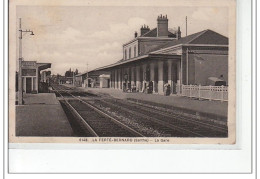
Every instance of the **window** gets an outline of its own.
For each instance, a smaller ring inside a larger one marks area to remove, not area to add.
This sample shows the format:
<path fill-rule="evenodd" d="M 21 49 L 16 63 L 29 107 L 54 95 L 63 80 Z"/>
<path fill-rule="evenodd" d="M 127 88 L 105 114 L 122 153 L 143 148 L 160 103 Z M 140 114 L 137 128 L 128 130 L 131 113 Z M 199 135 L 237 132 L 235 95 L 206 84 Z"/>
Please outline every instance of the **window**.
<path fill-rule="evenodd" d="M 127 58 L 127 50 L 125 48 L 125 61 Z"/>
<path fill-rule="evenodd" d="M 129 60 L 131 57 L 131 48 L 129 48 Z"/>
<path fill-rule="evenodd" d="M 137 56 L 136 51 L 136 46 L 134 46 L 134 57 L 136 57 Z"/>

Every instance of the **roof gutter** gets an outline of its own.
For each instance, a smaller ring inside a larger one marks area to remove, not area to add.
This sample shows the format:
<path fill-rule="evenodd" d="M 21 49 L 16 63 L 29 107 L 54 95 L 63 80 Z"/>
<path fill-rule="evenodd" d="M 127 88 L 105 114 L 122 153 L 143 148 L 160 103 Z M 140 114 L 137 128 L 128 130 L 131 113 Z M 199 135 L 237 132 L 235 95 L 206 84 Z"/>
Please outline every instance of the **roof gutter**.
<path fill-rule="evenodd" d="M 151 54 L 163 51 L 177 48 L 182 46 L 187 47 L 188 45 L 188 47 L 192 46 L 192 47 L 196 46 L 201 47 L 205 46 L 212 47 L 227 47 L 230 45 L 224 45 L 210 44 L 178 44 L 180 45 L 171 46 L 166 48 L 162 48 L 162 49 L 151 52 Z"/>
<path fill-rule="evenodd" d="M 94 70 L 91 71 L 97 71 L 98 70 L 110 68 L 116 66 L 117 66 L 131 62 L 144 58 L 146 58 L 150 55 L 143 55 L 129 60 L 123 61 L 119 63 L 116 63 L 102 67 L 98 68 Z"/>
<path fill-rule="evenodd" d="M 135 41 L 138 40 L 144 40 L 148 39 L 153 40 L 177 40 L 177 38 L 173 37 L 140 37 L 140 36 L 136 38 L 124 44 L 123 43 L 123 47 L 130 44 Z"/>

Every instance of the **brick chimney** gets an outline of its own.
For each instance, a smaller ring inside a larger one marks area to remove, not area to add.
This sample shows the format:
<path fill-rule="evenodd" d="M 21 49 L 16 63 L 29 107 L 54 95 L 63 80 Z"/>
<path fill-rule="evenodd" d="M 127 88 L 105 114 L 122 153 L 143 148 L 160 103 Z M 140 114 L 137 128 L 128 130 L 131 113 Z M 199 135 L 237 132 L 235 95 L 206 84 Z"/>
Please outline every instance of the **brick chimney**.
<path fill-rule="evenodd" d="M 135 39 L 136 37 L 137 39 L 138 34 L 136 31 L 134 34 Z"/>
<path fill-rule="evenodd" d="M 162 13 L 159 17 L 158 15 L 157 22 L 157 37 L 168 37 L 168 23 L 167 14 L 166 16 L 162 16 Z"/>
<path fill-rule="evenodd" d="M 142 26 L 140 30 L 141 34 L 141 36 L 150 31 L 150 30 L 149 26 L 143 25 L 145 26 Z"/>
<path fill-rule="evenodd" d="M 180 39 L 181 37 L 180 25 L 179 27 L 178 25 L 178 29 L 176 35 L 177 39 Z"/>

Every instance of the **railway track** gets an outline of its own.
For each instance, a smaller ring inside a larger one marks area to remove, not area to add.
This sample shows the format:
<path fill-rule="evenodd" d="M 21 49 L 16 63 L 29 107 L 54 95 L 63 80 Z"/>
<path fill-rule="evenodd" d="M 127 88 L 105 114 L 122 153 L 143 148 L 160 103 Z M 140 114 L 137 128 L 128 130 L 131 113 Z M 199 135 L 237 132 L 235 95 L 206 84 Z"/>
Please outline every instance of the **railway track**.
<path fill-rule="evenodd" d="M 191 117 L 176 113 L 176 111 L 162 108 L 160 107 L 158 108 L 154 106 L 146 104 L 136 102 L 132 101 L 110 98 L 98 98 L 94 94 L 88 96 L 93 100 L 87 100 L 82 98 L 84 93 L 79 93 L 77 98 L 83 102 L 89 105 L 93 106 L 107 115 L 112 116 L 108 113 L 117 113 L 117 116 L 127 116 L 130 120 L 135 122 L 144 127 L 149 128 L 149 126 L 160 133 L 162 137 L 227 137 L 228 133 L 227 126 L 225 125 L 220 125 L 216 124 L 211 121 L 195 119 Z M 140 129 L 140 127 L 130 126 L 137 131 L 142 134 L 147 131 Z M 75 97 L 75 96 L 69 92 L 67 88 L 63 88 L 62 91 Z M 150 136 L 158 137 L 157 134 L 146 133 L 145 135 Z"/>
<path fill-rule="evenodd" d="M 158 116 L 155 117 L 151 114 L 143 113 L 138 109 L 136 107 L 125 105 L 121 103 L 115 103 L 102 100 L 95 100 L 95 104 L 99 106 L 102 106 L 106 108 L 110 108 L 113 111 L 120 111 L 119 116 L 121 112 L 121 115 L 126 116 L 132 120 L 136 120 L 137 122 L 142 124 L 146 126 L 150 126 L 156 130 L 162 132 L 164 137 L 174 137 L 172 136 L 179 137 L 191 137 L 189 136 L 204 137 L 198 133 L 195 132 L 190 130 L 187 130 L 179 126 L 167 123 L 160 118 L 163 116 L 158 117 Z"/>
<path fill-rule="evenodd" d="M 137 115 L 142 116 L 146 119 L 149 119 L 159 124 L 162 124 L 172 128 L 173 129 L 179 129 L 184 132 L 190 136 L 211 137 L 224 137 L 226 136 L 228 131 L 226 126 L 221 125 L 213 124 L 207 121 L 200 120 L 191 118 L 192 117 L 187 117 L 180 114 L 176 114 L 163 111 L 162 111 L 158 109 L 154 109 L 153 107 L 141 104 L 134 103 L 128 102 L 130 101 L 111 99 L 106 99 L 101 101 L 111 105 L 117 104 L 121 108 L 119 109 L 127 111 L 127 109 L 131 109 L 131 112 L 136 114 Z"/>
<path fill-rule="evenodd" d="M 66 107 L 74 113 L 81 122 L 81 126 L 82 125 L 87 129 L 87 133 L 94 137 L 145 137 L 142 134 L 129 127 L 113 117 L 108 115 L 93 105 L 90 104 L 75 96 L 68 91 L 68 89 L 63 89 L 56 87 L 58 86 L 53 87 L 54 91 L 62 98 L 65 103 Z M 71 95 L 74 99 L 78 99 L 76 100 L 70 100 L 66 99 L 60 91 L 62 91 L 66 93 Z"/>

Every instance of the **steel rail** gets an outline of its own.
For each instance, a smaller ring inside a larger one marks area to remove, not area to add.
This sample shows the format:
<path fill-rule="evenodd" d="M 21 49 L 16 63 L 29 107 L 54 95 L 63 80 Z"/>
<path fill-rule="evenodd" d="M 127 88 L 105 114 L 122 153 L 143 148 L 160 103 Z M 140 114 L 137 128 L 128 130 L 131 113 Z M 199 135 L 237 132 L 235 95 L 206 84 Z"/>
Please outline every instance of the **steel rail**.
<path fill-rule="evenodd" d="M 142 134 L 133 129 L 128 126 L 117 120 L 113 117 L 105 113 L 96 107 L 89 103 L 88 103 L 85 101 L 81 99 L 80 98 L 80 97 L 75 96 L 67 91 L 63 90 L 60 90 L 65 92 L 67 93 L 73 97 L 77 99 L 94 110 L 102 115 L 103 115 L 107 117 L 113 122 L 114 122 L 118 125 L 124 128 L 125 129 L 126 129 L 130 132 L 138 136 L 143 137 L 147 137 Z"/>
<path fill-rule="evenodd" d="M 200 134 L 196 132 L 191 131 L 187 129 L 185 129 L 181 127 L 176 126 L 167 122 L 163 121 L 153 117 L 145 115 L 135 111 L 129 111 L 127 108 L 120 106 L 114 104 L 106 101 L 101 101 L 103 102 L 116 107 L 121 107 L 119 108 L 125 111 L 129 112 L 138 116 L 141 116 L 145 118 L 158 124 L 171 129 L 176 130 L 183 133 L 186 132 L 190 133 L 194 135 L 195 135 L 202 137 L 206 137 L 205 136 Z"/>
<path fill-rule="evenodd" d="M 184 131 L 185 131 L 192 134 L 198 136 L 203 137 L 205 136 L 198 133 L 185 129 L 181 127 L 175 126 L 167 122 L 160 120 L 157 119 L 140 113 L 132 111 L 127 110 L 129 109 L 123 108 L 121 105 L 120 108 L 122 108 L 122 110 L 132 113 L 138 116 L 141 116 L 160 125 L 164 126 L 162 127 L 167 127 L 174 130 L 178 131 L 182 133 L 184 133 Z M 66 91 L 65 92 L 69 94 L 75 98 L 76 98 L 82 102 L 88 105 L 89 106 L 91 106 L 94 110 L 94 108 L 101 112 L 102 113 L 110 118 L 112 117 L 108 115 L 92 105 L 81 99 L 79 98 L 81 97 L 77 97 Z M 107 102 L 108 101 L 103 101 L 99 100 L 99 101 L 104 102 L 110 105 L 112 105 L 116 107 L 119 107 L 117 106 L 115 104 Z M 127 125 L 126 127 L 128 127 Z"/>
<path fill-rule="evenodd" d="M 172 118 L 177 121 L 179 121 L 183 123 L 191 124 L 200 126 L 202 128 L 209 130 L 213 130 L 217 132 L 226 133 L 227 131 L 226 129 L 222 127 L 216 126 L 206 123 L 199 121 L 193 120 L 195 119 L 190 119 L 186 117 L 170 113 L 172 114 L 172 115 L 162 112 L 157 109 L 155 109 L 157 114 L 163 115 L 163 116 L 167 117 Z M 144 110 L 144 111 L 148 112 L 152 111 L 150 110 L 155 108 L 152 107 L 144 106 L 143 107 L 142 104 L 138 105 L 139 108 Z M 126 101 L 119 101 L 119 103 L 127 105 Z M 130 105 L 136 108 L 137 106 L 132 105 L 137 103 L 133 102 L 134 103 Z M 165 121 L 163 122 L 170 123 L 166 121 Z M 182 128 L 181 126 L 180 128 Z M 189 130 L 188 128 L 187 130 Z M 177 118 L 178 117 L 180 118 Z"/>
<path fill-rule="evenodd" d="M 184 116 L 179 115 L 175 114 L 174 113 L 171 109 L 169 109 L 161 107 L 155 107 L 151 105 L 147 104 L 145 104 L 129 100 L 127 102 L 134 104 L 136 104 L 140 106 L 143 110 L 147 111 L 151 109 L 157 110 L 158 113 L 167 117 L 175 117 L 173 118 L 182 122 L 181 120 L 182 119 L 188 122 L 190 122 L 194 124 L 201 124 L 205 126 L 203 127 L 209 127 L 215 128 L 217 131 L 224 132 L 227 130 L 224 128 L 219 126 L 215 126 L 211 124 L 204 122 L 200 121 L 196 121 L 194 118 L 190 119 Z M 126 103 L 126 101 L 124 100 L 119 101 L 122 103 Z M 171 114 L 171 115 L 164 113 L 164 112 L 168 112 L 172 113 Z M 181 118 L 181 119 L 176 118 L 178 117 Z M 112 98 L 108 98 L 106 99 L 110 99 Z M 217 123 L 215 122 L 213 121 L 213 123 Z M 162 111 L 159 110 L 163 110 L 163 112 Z M 212 122 L 211 119 L 210 122 Z M 219 124 L 222 125 L 224 124 Z M 92 98 L 94 98 L 93 96 Z"/>
<path fill-rule="evenodd" d="M 160 111 L 152 106 L 135 102 L 130 101 L 131 105 L 137 104 L 140 108 L 148 112 L 151 110 L 149 109 L 155 109 L 159 115 L 161 115 L 167 117 L 173 117 L 175 120 L 189 124 L 189 123 L 195 125 L 201 125 L 202 128 L 206 128 L 207 130 L 211 129 L 216 131 L 225 133 L 226 131 L 224 128 L 201 122 L 202 121 L 196 121 L 193 119 L 187 119 L 186 117 L 174 114 L 171 112 L 172 115 L 167 114 L 161 111 Z M 139 112 L 134 111 L 130 111 L 125 107 L 119 106 L 114 104 L 114 103 L 98 99 L 96 99 L 107 104 L 112 105 L 115 107 L 119 107 L 123 110 L 131 113 L 138 116 L 141 116 L 165 127 L 165 126 L 172 129 L 183 133 L 184 131 L 192 134 L 198 136 L 205 137 L 205 135 L 203 135 L 197 132 L 194 132 L 188 129 L 183 128 L 183 127 L 176 126 L 168 122 L 152 117 L 146 115 Z M 96 107 L 84 101 L 79 97 L 77 97 L 70 93 L 66 90 L 62 90 L 74 97 L 98 112 L 108 117 L 116 122 L 118 122 L 122 124 L 119 125 L 123 125 L 128 128 L 130 127 L 126 126 L 120 122 L 115 119 L 102 111 Z M 182 120 L 177 118 L 177 116 L 181 118 L 186 121 L 182 121 Z M 127 105 L 125 101 L 120 102 L 126 105 Z M 167 110 L 169 109 L 163 109 L 165 110 L 163 111 Z"/>
<path fill-rule="evenodd" d="M 59 91 L 55 90 L 53 91 L 55 91 L 63 98 L 66 103 L 72 110 L 80 120 L 84 123 L 85 127 L 89 130 L 90 133 L 96 137 L 100 137 L 98 135 L 94 130 L 86 121 L 86 119 L 85 121 L 83 117 L 82 119 L 82 117 L 72 105 L 70 104 L 69 103 L 65 97 L 64 99 L 64 97 Z"/>
<path fill-rule="evenodd" d="M 197 125 L 201 124 L 202 126 L 200 127 L 204 127 L 212 129 L 216 131 L 222 132 L 226 132 L 226 129 L 222 127 L 218 126 L 216 126 L 200 121 L 195 121 L 197 120 L 187 118 L 183 116 L 174 114 L 171 111 L 171 115 L 158 110 L 159 109 L 156 109 L 152 107 L 145 104 L 144 105 L 140 103 L 132 102 L 131 100 L 130 104 L 131 103 L 139 105 L 140 108 L 144 110 L 149 112 L 152 109 L 156 110 L 157 113 L 166 117 L 170 117 L 175 119 L 176 120 L 183 122 L 191 123 Z M 186 120 L 184 121 L 181 120 Z M 122 101 L 121 102 L 122 104 Z M 177 118 L 178 117 L 180 118 Z"/>

